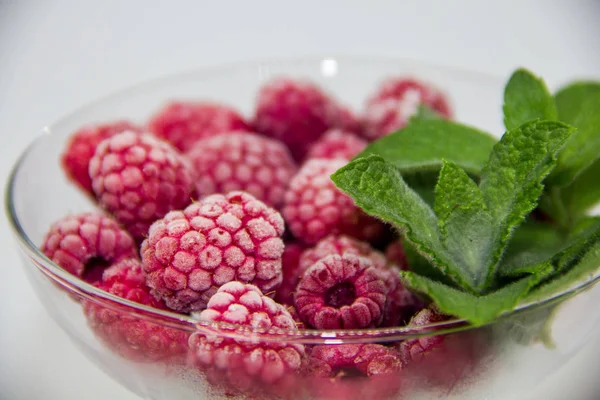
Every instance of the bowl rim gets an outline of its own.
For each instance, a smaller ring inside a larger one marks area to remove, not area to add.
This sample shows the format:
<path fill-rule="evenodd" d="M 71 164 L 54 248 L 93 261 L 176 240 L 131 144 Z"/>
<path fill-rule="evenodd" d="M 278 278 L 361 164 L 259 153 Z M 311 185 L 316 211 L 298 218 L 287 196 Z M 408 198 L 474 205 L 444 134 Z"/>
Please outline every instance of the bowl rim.
<path fill-rule="evenodd" d="M 15 184 L 19 170 L 26 160 L 29 154 L 47 134 L 51 134 L 53 126 L 59 125 L 78 114 L 119 97 L 151 85 L 166 84 L 171 80 L 200 75 L 204 77 L 222 75 L 234 70 L 272 66 L 297 66 L 302 63 L 315 64 L 332 59 L 343 64 L 350 63 L 382 63 L 416 67 L 424 67 L 449 74 L 464 74 L 486 80 L 498 80 L 502 77 L 490 73 L 449 66 L 433 62 L 407 58 L 385 56 L 329 54 L 255 59 L 188 69 L 182 71 L 144 80 L 102 96 L 81 106 L 44 128 L 26 147 L 12 167 L 5 187 L 4 200 L 5 212 L 14 236 L 19 246 L 33 262 L 38 270 L 61 286 L 83 298 L 109 308 L 155 323 L 186 331 L 217 334 L 225 336 L 247 338 L 249 333 L 265 341 L 280 341 L 282 333 L 287 340 L 310 344 L 333 344 L 359 342 L 371 342 L 394 341 L 410 339 L 425 336 L 445 334 L 481 327 L 472 325 L 463 319 L 453 319 L 417 327 L 405 326 L 382 328 L 342 330 L 325 330 L 311 329 L 267 331 L 245 327 L 241 331 L 231 324 L 210 322 L 200 320 L 197 314 L 184 315 L 171 311 L 157 309 L 115 296 L 92 285 L 67 272 L 43 254 L 26 233 L 19 219 L 14 201 Z M 484 326 L 515 315 L 560 302 L 594 285 L 600 278 L 600 271 L 596 271 L 594 275 L 585 281 L 568 288 L 547 298 L 522 304 Z"/>

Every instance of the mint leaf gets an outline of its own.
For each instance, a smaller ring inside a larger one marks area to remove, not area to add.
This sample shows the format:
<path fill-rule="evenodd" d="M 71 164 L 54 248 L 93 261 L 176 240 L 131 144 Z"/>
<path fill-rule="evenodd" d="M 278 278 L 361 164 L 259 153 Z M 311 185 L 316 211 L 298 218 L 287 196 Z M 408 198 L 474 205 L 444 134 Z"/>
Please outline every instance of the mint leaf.
<path fill-rule="evenodd" d="M 559 156 L 557 168 L 553 172 L 550 181 L 553 185 L 566 186 L 595 162 L 600 156 L 600 92 L 589 92 L 588 96 L 579 99 L 578 113 L 569 115 L 570 122 L 577 130 L 567 142 Z"/>
<path fill-rule="evenodd" d="M 331 178 L 338 187 L 352 197 L 357 205 L 368 214 L 392 223 L 402 230 L 407 239 L 415 244 L 418 251 L 429 259 L 435 266 L 462 286 L 468 288 L 472 287 L 467 273 L 454 263 L 441 242 L 438 220 L 434 212 L 406 183 L 396 168 L 379 156 L 372 155 L 354 160 L 334 173 Z"/>
<path fill-rule="evenodd" d="M 420 120 L 437 119 L 435 120 L 443 119 L 442 115 L 437 112 L 431 108 L 423 104 L 419 104 L 418 108 L 416 113 L 409 118 L 409 123 L 413 123 L 416 121 Z"/>
<path fill-rule="evenodd" d="M 591 96 L 595 96 L 600 94 L 600 82 L 583 82 L 575 82 L 561 88 L 557 92 L 554 97 L 558 114 L 559 120 L 572 125 L 577 117 L 578 117 L 582 103 Z"/>
<path fill-rule="evenodd" d="M 562 207 L 564 207 L 564 211 L 570 220 L 569 223 L 571 224 L 575 222 L 584 215 L 588 210 L 596 205 L 600 202 L 600 182 L 598 177 L 600 177 L 600 160 L 597 160 L 576 177 L 569 185 L 560 189 L 560 198 Z"/>
<path fill-rule="evenodd" d="M 474 128 L 446 120 L 429 119 L 415 120 L 404 128 L 380 139 L 370 144 L 356 158 L 364 157 L 374 154 L 379 155 L 389 162 L 395 165 L 404 176 L 416 171 L 429 171 L 438 172 L 442 165 L 442 159 L 452 161 L 469 173 L 478 174 L 487 161 L 489 154 L 497 140 L 490 135 Z"/>
<path fill-rule="evenodd" d="M 488 272 L 484 267 L 493 249 L 493 232 L 491 215 L 487 212 L 481 192 L 473 180 L 468 177 L 466 173 L 453 163 L 444 161 L 436 188 L 435 211 L 438 216 L 443 243 L 453 260 L 462 266 L 462 269 L 468 271 L 470 282 L 480 292 L 483 288 Z"/>
<path fill-rule="evenodd" d="M 535 76 L 530 72 L 525 69 L 518 69 L 512 75 L 505 88 L 504 97 L 504 121 L 505 125 L 508 130 L 516 128 L 527 122 L 538 119 L 545 120 L 557 120 L 557 113 L 553 99 L 542 79 Z"/>
<path fill-rule="evenodd" d="M 412 289 L 427 294 L 442 312 L 464 319 L 475 325 L 482 325 L 492 321 L 504 313 L 512 310 L 534 285 L 538 283 L 542 274 L 525 277 L 494 292 L 483 296 L 476 296 L 450 287 L 440 283 L 404 270 L 401 275 L 404 282 Z"/>

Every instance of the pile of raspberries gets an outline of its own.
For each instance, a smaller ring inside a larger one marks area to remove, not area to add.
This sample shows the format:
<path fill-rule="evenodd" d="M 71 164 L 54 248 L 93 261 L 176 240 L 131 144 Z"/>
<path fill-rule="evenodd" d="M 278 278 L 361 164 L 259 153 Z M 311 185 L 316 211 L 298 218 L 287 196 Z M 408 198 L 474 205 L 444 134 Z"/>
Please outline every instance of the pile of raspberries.
<path fill-rule="evenodd" d="M 329 176 L 362 151 L 369 142 L 402 128 L 421 103 L 450 119 L 451 109 L 442 93 L 422 81 L 404 78 L 388 78 L 368 100 L 360 118 L 313 83 L 281 77 L 266 83 L 258 92 L 254 117 L 247 119 L 230 106 L 209 102 L 178 101 L 164 106 L 145 125 L 122 121 L 87 126 L 71 135 L 60 162 L 68 178 L 95 201 L 101 211 L 67 216 L 53 224 L 40 247 L 47 257 L 70 273 L 106 292 L 151 307 L 197 317 L 201 321 L 269 331 L 354 329 L 420 325 L 441 321 L 445 318 L 401 285 L 398 270 L 408 268 L 401 244 L 389 227 L 364 213 L 334 185 Z M 385 344 L 303 345 L 281 341 L 258 343 L 228 336 L 217 337 L 165 327 L 89 300 L 80 300 L 93 332 L 116 353 L 138 362 L 183 361 L 200 369 L 212 382 L 247 394 L 258 382 L 272 390 L 289 391 L 297 376 L 327 378 L 327 382 L 339 380 L 351 370 L 364 377 L 388 376 L 442 345 L 442 337 Z"/>

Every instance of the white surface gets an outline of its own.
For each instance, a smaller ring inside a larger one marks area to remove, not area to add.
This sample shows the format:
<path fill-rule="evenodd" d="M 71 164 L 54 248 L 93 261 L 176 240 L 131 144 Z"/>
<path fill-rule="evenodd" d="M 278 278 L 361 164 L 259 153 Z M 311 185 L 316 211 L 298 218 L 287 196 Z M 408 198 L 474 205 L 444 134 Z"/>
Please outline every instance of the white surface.
<path fill-rule="evenodd" d="M 25 145 L 47 124 L 82 104 L 134 82 L 192 67 L 260 57 L 311 54 L 373 54 L 417 58 L 506 75 L 516 66 L 524 65 L 545 76 L 552 87 L 575 76 L 600 76 L 600 3 L 593 1 L 506 1 L 492 5 L 482 1 L 377 2 L 355 1 L 314 1 L 188 2 L 174 1 L 151 7 L 151 1 L 37 1 L 23 2 L 0 0 L 0 175 L 3 184 L 9 168 Z M 42 399 L 90 399 L 133 399 L 132 395 L 112 382 L 70 346 L 67 338 L 44 312 L 21 271 L 18 256 L 6 226 L 2 219 L 0 234 L 3 262 L 0 267 L 0 396 L 1 400 Z M 595 339 L 531 398 L 585 400 L 600 398 L 600 340 Z"/>

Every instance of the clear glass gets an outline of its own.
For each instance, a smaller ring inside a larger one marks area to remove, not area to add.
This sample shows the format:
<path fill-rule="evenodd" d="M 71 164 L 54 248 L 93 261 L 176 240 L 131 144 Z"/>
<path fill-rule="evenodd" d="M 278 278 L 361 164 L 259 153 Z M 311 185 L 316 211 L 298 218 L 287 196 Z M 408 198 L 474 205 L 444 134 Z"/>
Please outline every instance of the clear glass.
<path fill-rule="evenodd" d="M 413 75 L 431 82 L 443 89 L 451 98 L 457 119 L 500 135 L 502 131 L 501 97 L 504 80 L 481 73 L 457 70 L 406 60 L 351 57 L 307 57 L 298 59 L 248 63 L 180 74 L 133 87 L 84 107 L 49 127 L 25 152 L 15 167 L 6 192 L 7 213 L 22 253 L 25 270 L 41 302 L 81 351 L 115 380 L 144 398 L 158 400 L 242 398 L 329 399 L 365 398 L 370 399 L 501 399 L 523 397 L 547 376 L 561 368 L 599 328 L 598 290 L 593 288 L 597 274 L 567 291 L 542 303 L 525 305 L 491 325 L 475 328 L 462 321 L 454 320 L 418 328 L 399 328 L 346 331 L 259 332 L 208 324 L 190 317 L 152 309 L 123 300 L 94 288 L 66 273 L 36 249 L 51 223 L 67 214 L 94 210 L 94 204 L 65 178 L 58 161 L 68 136 L 81 125 L 124 118 L 142 123 L 169 99 L 208 99 L 229 103 L 250 116 L 258 87 L 266 80 L 279 75 L 309 78 L 358 110 L 364 98 L 382 78 L 392 75 Z M 220 375 L 195 367 L 189 343 L 202 334 L 268 345 L 302 344 L 308 353 L 317 346 L 328 346 L 342 351 L 358 344 L 382 344 L 393 347 L 416 340 L 444 339 L 436 349 L 392 374 L 374 377 L 347 370 L 343 379 L 318 378 L 307 371 L 292 376 L 286 382 L 268 385 L 238 377 L 240 382 L 227 382 Z M 181 339 L 184 348 L 174 356 L 158 360 L 124 338 L 97 334 L 103 327 L 89 325 L 83 310 L 91 306 L 103 313 L 106 323 L 118 318 L 130 324 L 142 324 L 146 329 L 165 330 Z"/>

